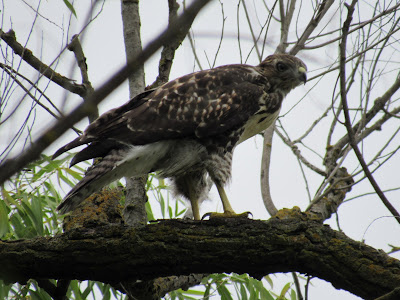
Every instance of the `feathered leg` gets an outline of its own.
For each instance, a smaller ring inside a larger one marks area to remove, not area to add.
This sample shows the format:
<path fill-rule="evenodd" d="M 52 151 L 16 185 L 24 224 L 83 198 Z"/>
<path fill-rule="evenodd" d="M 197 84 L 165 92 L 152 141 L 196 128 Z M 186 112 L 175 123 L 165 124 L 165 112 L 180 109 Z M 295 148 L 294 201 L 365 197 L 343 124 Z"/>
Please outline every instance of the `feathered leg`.
<path fill-rule="evenodd" d="M 214 212 L 205 214 L 202 218 L 208 217 L 212 218 L 219 217 L 243 217 L 247 218 L 250 213 L 246 212 L 241 214 L 236 214 L 233 209 L 229 201 L 223 186 L 229 179 L 231 174 L 232 154 L 231 152 L 227 152 L 222 154 L 217 153 L 212 156 L 212 160 L 208 163 L 208 167 L 207 169 L 209 173 L 217 188 L 223 207 L 224 213 L 216 213 Z"/>
<path fill-rule="evenodd" d="M 175 189 L 175 194 L 182 195 L 190 201 L 193 217 L 196 220 L 200 220 L 200 205 L 206 198 L 210 189 L 212 184 L 211 180 L 207 176 L 205 170 L 185 174 L 184 176 L 176 177 L 172 178 Z"/>

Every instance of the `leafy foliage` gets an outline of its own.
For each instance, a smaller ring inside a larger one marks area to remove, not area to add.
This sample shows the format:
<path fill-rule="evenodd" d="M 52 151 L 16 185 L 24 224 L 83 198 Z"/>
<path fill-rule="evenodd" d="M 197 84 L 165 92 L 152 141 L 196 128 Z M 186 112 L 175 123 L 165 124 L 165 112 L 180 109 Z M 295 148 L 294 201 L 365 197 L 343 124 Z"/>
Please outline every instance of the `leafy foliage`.
<path fill-rule="evenodd" d="M 293 300 L 297 299 L 296 293 L 294 289 L 292 289 L 292 283 L 287 283 L 282 289 L 279 295 L 267 290 L 264 284 L 264 281 L 273 287 L 273 282 L 269 276 L 264 277 L 262 281 L 251 277 L 247 274 L 237 275 L 239 274 L 212 274 L 204 279 L 198 288 L 202 288 L 202 290 L 196 289 L 190 289 L 186 291 L 180 290 L 171 292 L 166 299 L 174 300 L 191 299 L 211 299 L 218 295 L 219 299 L 226 300 L 240 299 L 245 300 Z"/>

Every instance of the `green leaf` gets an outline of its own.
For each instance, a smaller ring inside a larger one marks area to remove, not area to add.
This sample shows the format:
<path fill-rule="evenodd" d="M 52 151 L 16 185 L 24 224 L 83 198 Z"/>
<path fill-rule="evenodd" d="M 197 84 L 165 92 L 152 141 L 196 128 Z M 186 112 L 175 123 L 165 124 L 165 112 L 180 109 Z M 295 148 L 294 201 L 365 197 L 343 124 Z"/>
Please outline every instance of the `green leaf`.
<path fill-rule="evenodd" d="M 217 288 L 217 290 L 220 296 L 221 296 L 221 300 L 233 300 L 233 299 L 229 291 L 225 285 L 226 284 L 220 284 Z"/>
<path fill-rule="evenodd" d="M 291 300 L 297 300 L 297 298 L 296 291 L 292 289 L 290 295 Z"/>
<path fill-rule="evenodd" d="M 203 296 L 205 300 L 208 300 L 209 298 L 211 286 L 211 284 L 207 283 L 206 285 L 206 289 Z"/>
<path fill-rule="evenodd" d="M 0 201 L 0 238 L 1 238 L 7 233 L 10 231 L 8 220 L 8 212 L 9 210 L 6 205 L 4 201 Z"/>
<path fill-rule="evenodd" d="M 58 179 L 64 182 L 70 186 L 71 188 L 75 186 L 75 183 L 73 182 L 63 174 L 61 170 L 58 170 L 57 173 Z"/>
<path fill-rule="evenodd" d="M 280 297 L 285 298 L 285 295 L 290 288 L 292 284 L 293 283 L 288 282 L 282 289 L 280 295 Z"/>
<path fill-rule="evenodd" d="M 269 277 L 271 276 L 264 276 L 263 279 L 264 279 L 270 284 L 271 290 L 273 287 L 273 282 L 271 278 Z"/>
<path fill-rule="evenodd" d="M 74 16 L 77 18 L 77 15 L 75 10 L 72 4 L 67 0 L 63 0 L 64 2 L 64 3 Z"/>
<path fill-rule="evenodd" d="M 182 291 L 183 294 L 187 295 L 202 296 L 204 295 L 204 292 L 202 291 L 192 289 L 188 289 L 190 290 Z"/>
<path fill-rule="evenodd" d="M 6 285 L 3 280 L 0 280 L 0 299 L 9 299 L 9 294 L 12 287 L 12 284 L 10 284 Z"/>
<path fill-rule="evenodd" d="M 246 293 L 246 288 L 244 284 L 240 284 L 240 291 L 241 299 L 243 300 L 247 300 L 248 298 L 247 291 Z"/>
<path fill-rule="evenodd" d="M 24 219 L 26 223 L 30 224 L 31 230 L 31 232 L 35 235 L 42 235 L 43 233 L 43 226 L 41 212 L 39 212 L 39 216 L 35 214 L 36 213 L 32 210 L 32 206 L 29 203 L 27 199 L 24 199 L 21 203 L 27 215 Z"/>
<path fill-rule="evenodd" d="M 78 282 L 77 280 L 72 280 L 70 284 L 70 287 L 72 291 L 73 292 L 75 297 L 73 298 L 76 300 L 83 300 L 82 294 L 79 287 Z"/>
<path fill-rule="evenodd" d="M 80 180 L 82 179 L 82 173 L 80 172 L 75 171 L 69 168 L 64 168 L 63 170 L 70 175 L 75 179 L 79 181 Z"/>
<path fill-rule="evenodd" d="M 96 282 L 90 281 L 88 281 L 88 285 L 84 291 L 83 290 L 82 296 L 85 300 L 87 298 L 90 293 L 91 292 L 93 291 L 93 287 L 95 283 Z"/>
<path fill-rule="evenodd" d="M 154 214 L 153 214 L 151 206 L 148 200 L 145 205 L 146 213 L 147 213 L 147 217 L 148 221 L 152 221 L 155 220 Z"/>

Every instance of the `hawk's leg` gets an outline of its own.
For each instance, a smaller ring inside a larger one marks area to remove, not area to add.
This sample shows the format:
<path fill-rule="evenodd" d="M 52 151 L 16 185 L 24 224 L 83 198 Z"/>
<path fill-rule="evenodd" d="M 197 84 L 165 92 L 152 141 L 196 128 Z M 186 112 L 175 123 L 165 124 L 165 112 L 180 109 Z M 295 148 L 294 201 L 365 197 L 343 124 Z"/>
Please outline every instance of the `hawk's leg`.
<path fill-rule="evenodd" d="M 207 163 L 207 170 L 216 186 L 222 202 L 224 213 L 216 213 L 214 212 L 205 214 L 202 218 L 203 219 L 208 216 L 208 217 L 213 218 L 215 217 L 230 218 L 234 217 L 247 218 L 250 213 L 246 212 L 241 214 L 236 214 L 231 206 L 225 191 L 223 187 L 225 183 L 229 180 L 231 172 L 232 156 L 232 152 L 225 152 L 221 151 L 210 155 L 211 159 Z"/>
<path fill-rule="evenodd" d="M 231 206 L 226 194 L 226 193 L 222 185 L 220 184 L 215 183 L 222 202 L 224 211 L 223 213 L 219 213 L 213 212 L 207 213 L 201 218 L 203 219 L 207 217 L 212 218 L 248 218 L 251 214 L 250 212 L 246 212 L 239 214 L 235 213 Z"/>
<path fill-rule="evenodd" d="M 195 171 L 188 173 L 178 177 L 173 177 L 172 180 L 174 187 L 175 194 L 183 196 L 190 201 L 193 216 L 194 220 L 200 220 L 200 204 L 206 199 L 211 186 L 212 182 L 207 176 L 206 170 L 195 170 Z"/>
<path fill-rule="evenodd" d="M 231 215 L 236 215 L 236 214 L 233 210 L 228 199 L 225 191 L 222 185 L 218 184 L 216 184 L 217 189 L 221 199 L 224 211 L 224 214 L 228 216 Z"/>
<path fill-rule="evenodd" d="M 200 220 L 200 216 L 199 203 L 198 198 L 191 195 L 189 200 L 190 200 L 193 216 L 194 220 Z"/>

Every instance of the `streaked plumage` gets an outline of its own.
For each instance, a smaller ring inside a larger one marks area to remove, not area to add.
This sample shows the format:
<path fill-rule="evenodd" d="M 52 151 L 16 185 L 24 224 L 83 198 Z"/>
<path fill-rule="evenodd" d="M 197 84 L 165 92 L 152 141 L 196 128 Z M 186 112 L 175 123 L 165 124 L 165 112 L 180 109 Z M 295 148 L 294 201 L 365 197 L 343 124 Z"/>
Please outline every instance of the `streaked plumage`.
<path fill-rule="evenodd" d="M 306 82 L 306 65 L 296 57 L 283 54 L 276 54 L 268 57 L 258 66 L 240 65 L 228 65 L 187 75 L 169 82 L 158 88 L 144 92 L 118 108 L 108 111 L 87 127 L 84 134 L 58 150 L 54 155 L 55 158 L 64 152 L 84 144 L 89 144 L 73 158 L 71 165 L 92 158 L 102 157 L 101 161 L 90 168 L 83 179 L 68 193 L 58 208 L 63 213 L 71 211 L 87 197 L 113 181 L 125 176 L 135 176 L 157 171 L 160 177 L 170 178 L 175 186 L 176 192 L 190 200 L 195 218 L 199 218 L 198 205 L 206 196 L 210 187 L 208 175 L 216 185 L 220 194 L 226 216 L 234 214 L 226 197 L 223 187 L 231 175 L 232 154 L 235 146 L 267 128 L 277 117 L 284 97 L 295 87 Z"/>

